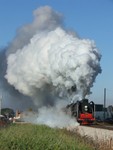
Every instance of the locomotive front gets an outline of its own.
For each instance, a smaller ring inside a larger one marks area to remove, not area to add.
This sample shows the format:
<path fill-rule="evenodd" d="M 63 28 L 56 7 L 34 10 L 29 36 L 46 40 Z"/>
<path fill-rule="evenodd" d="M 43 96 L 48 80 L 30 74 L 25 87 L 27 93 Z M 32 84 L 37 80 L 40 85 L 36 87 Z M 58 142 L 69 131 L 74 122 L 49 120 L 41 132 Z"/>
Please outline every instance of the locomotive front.
<path fill-rule="evenodd" d="M 95 105 L 93 101 L 89 102 L 89 100 L 87 99 L 83 99 L 80 101 L 75 102 L 77 103 L 72 103 L 67 106 L 68 109 L 70 109 L 72 117 L 75 117 L 80 124 L 83 125 L 87 125 L 92 124 L 95 120 L 94 114 L 95 112 Z"/>
<path fill-rule="evenodd" d="M 88 99 L 84 99 L 78 102 L 78 113 L 77 120 L 80 124 L 85 125 L 92 124 L 95 120 L 94 116 L 95 108 L 94 102 L 90 101 L 92 102 L 88 102 Z"/>

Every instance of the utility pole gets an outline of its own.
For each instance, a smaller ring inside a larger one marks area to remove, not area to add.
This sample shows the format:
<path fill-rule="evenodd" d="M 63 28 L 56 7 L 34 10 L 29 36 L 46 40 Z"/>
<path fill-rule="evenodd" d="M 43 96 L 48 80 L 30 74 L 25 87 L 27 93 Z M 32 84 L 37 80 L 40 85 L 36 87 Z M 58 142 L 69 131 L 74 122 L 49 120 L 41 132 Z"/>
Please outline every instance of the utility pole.
<path fill-rule="evenodd" d="M 0 98 L 0 116 L 1 114 L 1 96 Z"/>
<path fill-rule="evenodd" d="M 105 121 L 106 113 L 105 115 L 106 109 L 105 111 L 106 107 L 106 88 L 104 88 L 104 119 Z"/>
<path fill-rule="evenodd" d="M 1 115 L 2 103 L 2 96 L 0 96 L 0 115 Z"/>

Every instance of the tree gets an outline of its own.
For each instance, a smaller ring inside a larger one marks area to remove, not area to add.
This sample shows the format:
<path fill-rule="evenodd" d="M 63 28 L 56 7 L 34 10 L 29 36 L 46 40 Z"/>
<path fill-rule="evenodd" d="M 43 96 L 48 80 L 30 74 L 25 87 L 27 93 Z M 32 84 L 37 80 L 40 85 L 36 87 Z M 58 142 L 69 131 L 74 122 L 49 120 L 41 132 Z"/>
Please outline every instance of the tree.
<path fill-rule="evenodd" d="M 1 114 L 8 117 L 9 118 L 15 117 L 14 116 L 15 114 L 13 109 L 9 108 L 5 108 L 1 109 Z"/>

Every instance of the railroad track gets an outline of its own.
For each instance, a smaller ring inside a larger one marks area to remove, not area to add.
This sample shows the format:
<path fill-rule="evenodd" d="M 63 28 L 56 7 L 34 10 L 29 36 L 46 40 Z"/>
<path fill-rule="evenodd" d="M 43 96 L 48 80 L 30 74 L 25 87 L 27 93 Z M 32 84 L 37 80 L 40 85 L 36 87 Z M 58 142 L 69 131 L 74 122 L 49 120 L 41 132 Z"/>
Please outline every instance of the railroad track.
<path fill-rule="evenodd" d="M 102 129 L 113 130 L 113 124 L 111 125 L 112 124 L 100 123 L 95 123 L 97 124 L 87 125 L 87 127 L 98 128 Z M 83 125 L 82 124 L 82 126 L 83 126 Z"/>

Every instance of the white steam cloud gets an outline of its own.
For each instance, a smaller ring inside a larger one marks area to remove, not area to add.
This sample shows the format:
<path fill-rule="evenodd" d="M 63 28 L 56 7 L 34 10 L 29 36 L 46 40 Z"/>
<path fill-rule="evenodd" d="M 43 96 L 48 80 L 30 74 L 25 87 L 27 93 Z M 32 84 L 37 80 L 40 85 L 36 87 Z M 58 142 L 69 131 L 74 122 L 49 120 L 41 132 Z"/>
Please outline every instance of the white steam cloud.
<path fill-rule="evenodd" d="M 50 85 L 53 89 L 55 88 L 60 92 L 64 92 L 69 89 L 71 89 L 72 86 L 76 86 L 76 92 L 83 94 L 88 94 L 89 90 L 93 83 L 95 78 L 98 73 L 99 69 L 99 62 L 100 58 L 95 45 L 93 41 L 83 39 L 83 40 L 68 34 L 64 30 L 60 28 L 56 28 L 55 30 L 46 32 L 42 32 L 35 35 L 30 41 L 30 43 L 21 49 L 18 49 L 18 51 L 8 56 L 8 65 L 6 79 L 7 77 L 8 82 L 21 92 L 26 95 L 33 96 L 37 93 L 37 90 L 45 88 L 45 85 Z"/>
<path fill-rule="evenodd" d="M 38 109 L 38 114 L 29 112 L 24 112 L 23 115 L 22 119 L 27 122 L 31 122 L 35 124 L 45 124 L 53 128 L 53 127 L 57 127 L 61 128 L 65 127 L 69 128 L 67 127 L 72 127 L 72 126 L 74 127 L 79 125 L 79 123 L 77 123 L 75 118 L 72 118 L 68 115 L 70 114 L 66 114 L 65 109 L 64 109 L 66 105 L 66 102 L 63 101 L 59 103 L 55 103 L 57 104 L 53 107 L 43 107 Z M 64 107 L 64 108 L 61 107 L 65 106 Z"/>
<path fill-rule="evenodd" d="M 90 88 L 92 87 L 96 77 L 101 71 L 100 64 L 100 60 L 101 56 L 98 51 L 94 42 L 88 39 L 80 39 L 75 35 L 70 32 L 65 30 L 63 27 L 62 15 L 54 11 L 51 7 L 45 6 L 47 7 L 42 7 L 34 11 L 35 19 L 33 23 L 25 26 L 21 28 L 18 32 L 17 37 L 13 41 L 9 47 L 7 54 L 7 69 L 5 77 L 9 83 L 22 93 L 33 98 L 36 105 L 39 106 L 50 105 L 50 104 L 54 105 L 58 101 L 58 97 L 65 99 L 71 99 L 75 100 L 77 96 L 83 98 L 90 93 Z M 48 110 L 44 107 L 42 107 L 42 112 L 40 109 L 41 114 L 38 119 L 47 114 L 48 114 Z M 53 107 L 55 111 L 54 114 L 58 114 L 56 107 Z M 42 123 L 43 121 L 47 119 L 43 118 L 45 119 L 40 119 Z M 53 123 L 58 124 L 53 121 Z"/>

